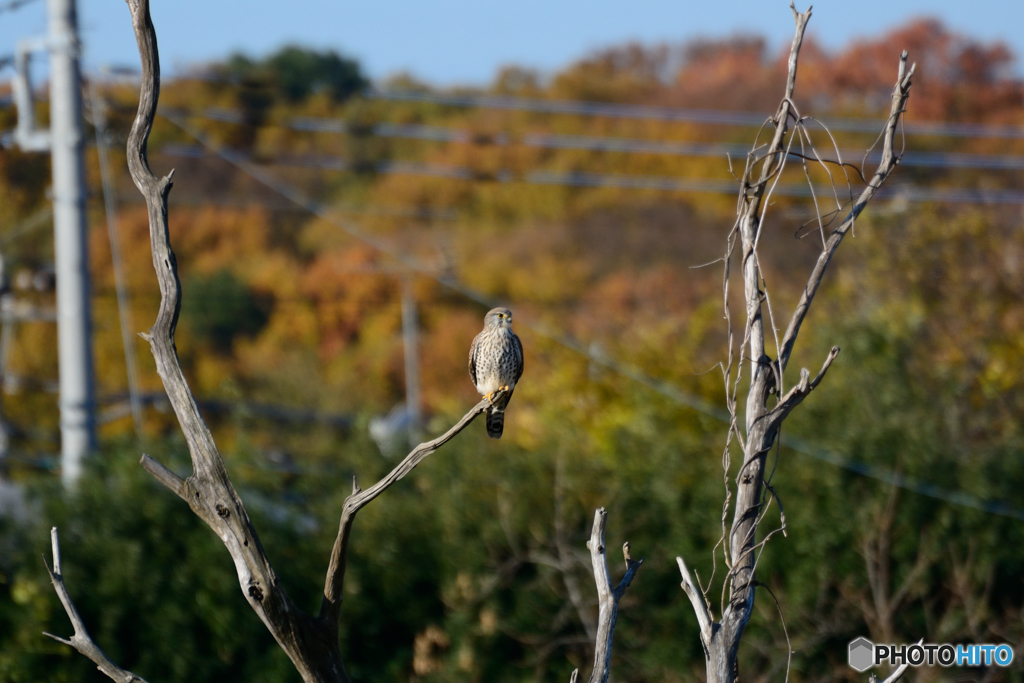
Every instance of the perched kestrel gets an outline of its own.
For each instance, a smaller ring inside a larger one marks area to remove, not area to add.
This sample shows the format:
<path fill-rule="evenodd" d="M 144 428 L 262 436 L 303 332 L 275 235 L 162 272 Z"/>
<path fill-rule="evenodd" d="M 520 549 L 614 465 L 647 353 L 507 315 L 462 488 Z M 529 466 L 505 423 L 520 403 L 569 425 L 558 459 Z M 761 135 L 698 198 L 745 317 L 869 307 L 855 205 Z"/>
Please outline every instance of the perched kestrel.
<path fill-rule="evenodd" d="M 488 400 L 500 390 L 508 390 L 500 400 L 492 402 L 486 413 L 486 425 L 488 436 L 497 439 L 502 436 L 504 421 L 504 411 L 523 372 L 523 351 L 520 339 L 512 332 L 512 313 L 506 308 L 495 308 L 488 312 L 484 319 L 484 328 L 473 340 L 469 354 L 469 372 L 472 380 L 479 393 Z"/>

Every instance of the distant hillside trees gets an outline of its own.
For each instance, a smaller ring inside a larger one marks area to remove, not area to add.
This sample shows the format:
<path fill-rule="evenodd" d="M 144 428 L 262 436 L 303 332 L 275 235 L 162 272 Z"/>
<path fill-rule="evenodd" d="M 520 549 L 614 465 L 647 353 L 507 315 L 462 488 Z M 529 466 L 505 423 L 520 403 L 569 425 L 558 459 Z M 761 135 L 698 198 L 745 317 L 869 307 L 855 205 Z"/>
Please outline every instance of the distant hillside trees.
<path fill-rule="evenodd" d="M 193 335 L 221 353 L 231 353 L 233 340 L 238 336 L 253 336 L 263 328 L 269 317 L 268 302 L 262 301 L 242 282 L 228 270 L 222 270 L 213 275 L 206 277 L 195 275 L 188 278 L 183 293 L 183 311 L 187 312 L 186 319 Z"/>
<path fill-rule="evenodd" d="M 237 82 L 271 88 L 290 102 L 299 102 L 314 93 L 325 93 L 338 103 L 367 88 L 370 82 L 363 73 L 358 61 L 340 55 L 332 50 L 320 51 L 289 45 L 259 60 L 255 60 L 241 53 L 233 54 L 222 67 L 224 75 Z"/>

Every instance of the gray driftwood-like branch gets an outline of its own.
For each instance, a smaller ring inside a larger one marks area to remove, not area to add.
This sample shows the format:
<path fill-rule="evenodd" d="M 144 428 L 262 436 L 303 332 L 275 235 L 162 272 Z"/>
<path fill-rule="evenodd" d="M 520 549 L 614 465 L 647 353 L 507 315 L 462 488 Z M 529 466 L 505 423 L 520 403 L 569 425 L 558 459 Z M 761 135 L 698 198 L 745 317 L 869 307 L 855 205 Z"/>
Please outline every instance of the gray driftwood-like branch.
<path fill-rule="evenodd" d="M 128 0 L 142 68 L 139 108 L 128 139 L 127 156 L 131 177 L 147 202 L 152 254 L 161 295 L 157 319 L 145 338 L 149 342 L 159 375 L 189 447 L 193 473 L 183 480 L 148 456 L 142 458 L 142 467 L 189 504 L 190 509 L 211 527 L 225 545 L 233 561 L 243 595 L 295 665 L 305 681 L 347 681 L 337 641 L 321 637 L 323 626 L 296 607 L 283 589 L 263 549 L 243 503 L 232 484 L 216 444 L 199 411 L 179 363 L 174 340 L 181 302 L 181 291 L 175 256 L 169 241 L 167 201 L 173 173 L 159 179 L 149 168 L 146 146 L 156 112 L 160 85 L 160 70 L 156 35 L 150 15 L 148 0 Z"/>
<path fill-rule="evenodd" d="M 822 381 L 840 349 L 834 346 L 814 379 L 804 368 L 799 383 L 784 393 L 783 374 L 789 362 L 797 336 L 832 256 L 854 222 L 900 161 L 896 146 L 898 127 L 908 99 L 914 67 L 907 68 L 907 53 L 901 55 L 889 116 L 883 129 L 881 162 L 865 188 L 856 199 L 843 221 L 826 237 L 822 226 L 822 250 L 781 341 L 775 336 L 776 361 L 769 357 L 766 343 L 764 314 L 769 316 L 769 329 L 774 331 L 774 319 L 759 261 L 758 248 L 767 200 L 784 169 L 794 139 L 810 141 L 794 101 L 798 59 L 811 10 L 800 13 L 791 4 L 796 26 L 789 57 L 786 87 L 778 110 L 769 123 L 775 128 L 769 144 L 756 148 L 748 155 L 737 203 L 737 216 L 725 259 L 726 317 L 729 322 L 730 361 L 726 375 L 728 403 L 734 418 L 729 441 L 735 436 L 744 456 L 736 475 L 732 522 L 726 535 L 724 515 L 722 545 L 728 572 L 724 580 L 720 622 L 715 622 L 704 590 L 695 584 L 683 559 L 678 558 L 683 588 L 697 616 L 705 652 L 708 683 L 731 683 L 737 679 L 737 650 L 753 609 L 757 555 L 770 534 L 757 542 L 757 527 L 775 493 L 763 480 L 767 455 L 777 442 L 782 422 Z M 745 324 L 740 357 L 749 362 L 749 387 L 741 420 L 737 415 L 738 391 L 744 364 L 740 363 L 732 380 L 732 332 L 728 304 L 729 263 L 734 239 L 740 245 L 740 270 L 744 287 Z M 772 396 L 779 398 L 772 407 L 768 406 Z"/>
<path fill-rule="evenodd" d="M 58 528 L 52 527 L 51 534 L 53 568 L 44 562 L 55 590 L 73 626 L 74 632 L 70 639 L 65 639 L 49 633 L 44 634 L 57 641 L 72 647 L 96 664 L 98 669 L 111 679 L 120 683 L 146 683 L 144 679 L 129 671 L 122 669 L 113 663 L 91 638 L 72 600 L 64 582 L 59 542 Z"/>
<path fill-rule="evenodd" d="M 611 580 L 607 561 L 605 541 L 605 530 L 607 514 L 605 508 L 598 508 L 595 513 L 591 537 L 587 544 L 590 554 L 598 596 L 598 620 L 593 669 L 588 683 L 605 683 L 609 680 L 612 644 L 619 602 L 639 570 L 644 560 L 634 560 L 631 556 L 628 542 L 622 546 L 626 569 L 624 576 L 617 586 Z M 571 679 L 575 680 L 578 672 L 574 671 Z"/>
<path fill-rule="evenodd" d="M 870 181 L 861 193 L 842 222 L 827 239 L 807 282 L 785 332 L 779 357 L 779 368 L 784 371 L 789 361 L 798 334 L 826 270 L 839 244 L 854 225 L 858 217 L 899 163 L 901 156 L 896 150 L 897 132 L 909 98 L 912 79 L 917 64 L 912 64 L 907 68 L 908 53 L 904 51 L 900 57 L 897 80 L 891 96 L 891 109 L 883 131 L 882 156 L 878 166 Z"/>
<path fill-rule="evenodd" d="M 691 603 L 698 621 L 701 640 L 707 657 L 713 633 L 716 626 L 707 605 L 706 599 L 699 587 L 693 580 L 683 558 L 676 557 L 682 580 L 681 586 Z"/>
<path fill-rule="evenodd" d="M 389 474 L 365 491 L 360 489 L 354 479 L 352 492 L 345 500 L 338 533 L 332 550 L 320 612 L 320 618 L 334 624 L 338 621 L 342 599 L 342 591 L 347 561 L 347 551 L 353 522 L 358 511 L 414 469 L 417 465 L 468 426 L 475 418 L 489 407 L 490 402 L 484 398 L 466 414 L 459 422 L 443 435 L 431 441 L 422 443 L 412 450 Z M 496 402 L 502 398 L 506 391 L 499 391 L 491 399 Z"/>
<path fill-rule="evenodd" d="M 144 338 L 149 342 L 159 375 L 189 447 L 193 473 L 183 479 L 147 454 L 140 463 L 154 478 L 184 500 L 194 513 L 209 525 L 225 545 L 233 561 L 243 595 L 307 683 L 344 683 L 348 682 L 339 647 L 339 615 L 348 541 L 355 513 L 468 426 L 489 405 L 485 399 L 475 406 L 445 435 L 416 447 L 392 472 L 365 492 L 356 488 L 344 505 L 338 539 L 333 550 L 320 615 L 307 615 L 291 601 L 270 564 L 240 497 L 236 493 L 212 435 L 201 415 L 181 369 L 174 340 L 181 304 L 181 289 L 174 252 L 169 241 L 167 200 L 173 172 L 161 178 L 153 174 L 147 160 L 147 143 L 156 113 L 160 84 L 159 55 L 148 0 L 128 0 L 142 65 L 139 108 L 128 141 L 128 164 L 132 178 L 147 202 L 153 262 L 162 295 L 156 321 Z M 54 570 L 50 572 L 55 588 L 76 630 L 71 640 L 58 639 L 88 656 L 110 677 L 120 681 L 138 681 L 142 679 L 115 666 L 90 639 L 63 585 L 56 534 L 54 529 Z"/>

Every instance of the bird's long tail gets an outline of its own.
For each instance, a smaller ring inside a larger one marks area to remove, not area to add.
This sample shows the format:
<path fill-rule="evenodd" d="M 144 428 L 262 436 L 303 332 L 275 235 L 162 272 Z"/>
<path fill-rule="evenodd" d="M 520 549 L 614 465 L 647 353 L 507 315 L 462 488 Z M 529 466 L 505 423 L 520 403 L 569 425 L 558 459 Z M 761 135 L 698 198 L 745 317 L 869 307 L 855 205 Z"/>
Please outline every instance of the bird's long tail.
<path fill-rule="evenodd" d="M 490 407 L 486 414 L 486 427 L 489 438 L 499 439 L 502 436 L 504 423 L 504 407 Z"/>

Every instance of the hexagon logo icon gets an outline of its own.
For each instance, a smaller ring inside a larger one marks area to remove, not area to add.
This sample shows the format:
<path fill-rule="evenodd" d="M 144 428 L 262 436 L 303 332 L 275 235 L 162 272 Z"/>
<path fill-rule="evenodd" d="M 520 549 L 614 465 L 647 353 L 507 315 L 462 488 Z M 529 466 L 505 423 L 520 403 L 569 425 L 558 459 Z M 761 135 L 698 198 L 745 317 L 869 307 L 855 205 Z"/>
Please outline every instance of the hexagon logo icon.
<path fill-rule="evenodd" d="M 863 672 L 874 666 L 874 644 L 862 636 L 849 643 L 849 665 L 858 672 Z"/>

